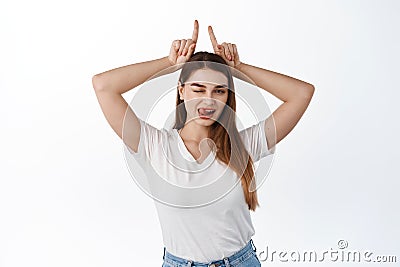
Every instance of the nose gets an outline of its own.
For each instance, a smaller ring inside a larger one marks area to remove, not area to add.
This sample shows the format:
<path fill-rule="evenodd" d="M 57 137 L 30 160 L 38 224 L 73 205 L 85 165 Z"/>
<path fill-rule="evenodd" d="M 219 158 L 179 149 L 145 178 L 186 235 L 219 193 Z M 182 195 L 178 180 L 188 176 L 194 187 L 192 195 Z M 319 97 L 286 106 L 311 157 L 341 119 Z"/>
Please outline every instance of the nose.
<path fill-rule="evenodd" d="M 203 98 L 203 102 L 208 105 L 214 105 L 216 101 L 211 94 L 208 94 L 207 96 Z"/>

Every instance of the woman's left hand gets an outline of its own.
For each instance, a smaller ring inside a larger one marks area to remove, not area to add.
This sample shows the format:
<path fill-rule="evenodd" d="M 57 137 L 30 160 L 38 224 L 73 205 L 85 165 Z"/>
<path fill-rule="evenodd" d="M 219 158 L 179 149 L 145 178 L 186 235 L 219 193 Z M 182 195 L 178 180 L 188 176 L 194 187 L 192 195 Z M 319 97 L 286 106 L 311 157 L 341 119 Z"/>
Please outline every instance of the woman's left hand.
<path fill-rule="evenodd" d="M 218 44 L 212 28 L 211 26 L 208 26 L 208 30 L 210 38 L 214 51 L 214 53 L 221 56 L 227 63 L 230 67 L 236 68 L 241 64 L 238 53 L 237 48 L 235 44 L 223 42 L 222 44 Z"/>

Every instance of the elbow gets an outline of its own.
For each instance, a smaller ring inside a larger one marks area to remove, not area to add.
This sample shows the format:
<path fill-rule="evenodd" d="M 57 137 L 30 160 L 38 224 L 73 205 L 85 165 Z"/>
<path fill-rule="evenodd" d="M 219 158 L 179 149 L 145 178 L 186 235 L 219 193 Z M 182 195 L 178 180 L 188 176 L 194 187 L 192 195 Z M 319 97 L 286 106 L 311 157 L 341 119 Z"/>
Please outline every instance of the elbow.
<path fill-rule="evenodd" d="M 302 87 L 297 88 L 296 93 L 291 99 L 293 101 L 300 102 L 304 102 L 309 103 L 311 100 L 313 96 L 315 89 L 315 87 L 311 84 L 307 84 L 305 85 L 300 86 Z"/>
<path fill-rule="evenodd" d="M 314 85 L 310 84 L 306 84 L 308 85 L 306 86 L 302 89 L 302 94 L 301 94 L 304 98 L 309 99 L 311 99 L 313 97 L 315 90 L 315 89 Z"/>
<path fill-rule="evenodd" d="M 92 85 L 95 91 L 100 91 L 104 90 L 105 86 L 105 84 L 104 80 L 101 75 L 102 74 L 97 74 L 92 77 Z"/>

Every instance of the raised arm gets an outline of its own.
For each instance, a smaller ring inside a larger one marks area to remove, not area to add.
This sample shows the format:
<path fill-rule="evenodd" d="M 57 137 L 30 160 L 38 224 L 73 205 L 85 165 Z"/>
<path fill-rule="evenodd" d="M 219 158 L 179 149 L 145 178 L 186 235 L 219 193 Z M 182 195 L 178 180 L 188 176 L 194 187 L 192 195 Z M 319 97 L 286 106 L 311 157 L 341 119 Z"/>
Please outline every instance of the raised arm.
<path fill-rule="evenodd" d="M 173 40 L 169 55 L 165 57 L 157 59 L 116 68 L 93 76 L 92 81 L 95 92 L 103 113 L 111 127 L 117 134 L 133 151 L 137 152 L 138 145 L 140 138 L 140 123 L 136 115 L 122 96 L 122 94 L 143 83 L 155 74 L 169 67 L 183 63 L 188 60 L 194 51 L 197 40 L 198 32 L 198 23 L 196 19 L 194 25 L 194 29 L 192 39 Z M 129 138 L 124 138 L 123 135 L 129 136 Z M 126 117 L 124 122 L 125 112 Z"/>
<path fill-rule="evenodd" d="M 270 93 L 284 102 L 273 112 L 271 116 L 267 118 L 265 125 L 265 132 L 269 149 L 273 148 L 279 142 L 295 127 L 307 108 L 312 98 L 315 89 L 313 85 L 297 79 L 275 72 L 241 62 L 238 54 L 236 44 L 226 43 L 218 44 L 211 25 L 208 29 L 212 45 L 215 53 L 221 55 L 227 62 L 231 66 L 247 76 L 259 87 Z"/>

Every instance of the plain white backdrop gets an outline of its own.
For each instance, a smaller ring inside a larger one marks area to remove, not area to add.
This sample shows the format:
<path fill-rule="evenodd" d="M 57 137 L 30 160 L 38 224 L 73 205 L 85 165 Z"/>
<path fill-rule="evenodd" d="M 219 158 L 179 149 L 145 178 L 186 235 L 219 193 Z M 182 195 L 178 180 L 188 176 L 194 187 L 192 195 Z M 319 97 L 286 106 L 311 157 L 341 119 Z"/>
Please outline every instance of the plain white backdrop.
<path fill-rule="evenodd" d="M 129 173 L 124 158 L 121 141 L 105 120 L 93 90 L 91 80 L 93 75 L 116 67 L 167 56 L 173 39 L 191 38 L 194 18 L 199 20 L 200 30 L 197 50 L 212 51 L 206 27 L 212 25 L 218 41 L 236 43 L 242 61 L 300 79 L 313 84 L 316 90 L 309 107 L 293 131 L 277 145 L 274 163 L 268 178 L 259 191 L 260 208 L 252 215 L 256 233 L 253 239 L 258 250 L 296 251 L 313 250 L 319 252 L 338 248 L 338 240 L 346 240 L 350 250 L 370 251 L 377 255 L 396 255 L 400 262 L 399 171 L 399 108 L 398 63 L 400 59 L 398 30 L 400 5 L 398 1 L 237 1 L 85 1 L 7 1 L 0 4 L 0 109 L 1 115 L 0 164 L 0 267 L 41 266 L 86 266 L 161 266 L 163 249 L 161 232 L 153 201 L 137 187 Z M 263 266 L 308 266 L 309 263 L 280 262 L 276 260 L 264 262 Z M 264 92 L 271 109 L 275 109 L 281 102 Z M 361 266 L 359 264 L 332 262 L 333 266 Z M 132 91 L 123 96 L 130 102 Z"/>

